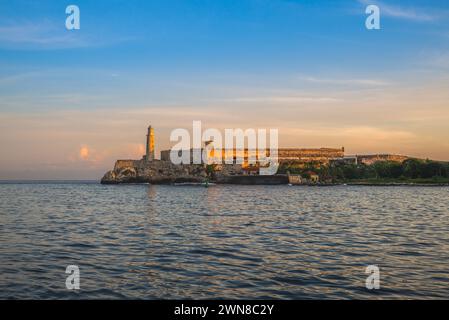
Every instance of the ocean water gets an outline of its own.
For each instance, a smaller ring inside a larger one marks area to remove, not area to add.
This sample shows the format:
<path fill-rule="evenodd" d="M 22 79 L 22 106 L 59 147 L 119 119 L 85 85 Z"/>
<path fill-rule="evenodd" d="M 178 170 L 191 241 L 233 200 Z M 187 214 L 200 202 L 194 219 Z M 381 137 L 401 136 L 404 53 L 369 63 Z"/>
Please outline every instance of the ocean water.
<path fill-rule="evenodd" d="M 218 298 L 328 299 L 380 299 L 449 298 L 449 187 L 376 187 L 346 186 L 324 187 L 288 186 L 242 186 L 216 185 L 206 188 L 197 186 L 103 185 L 96 183 L 35 183 L 0 183 L 0 298 L 27 299 L 162 299 L 177 298 L 214 299 Z M 365 286 L 367 265 L 377 265 L 380 269 L 380 290 L 368 290 Z M 80 290 L 71 291 L 66 288 L 67 265 L 78 265 L 80 272 Z"/>

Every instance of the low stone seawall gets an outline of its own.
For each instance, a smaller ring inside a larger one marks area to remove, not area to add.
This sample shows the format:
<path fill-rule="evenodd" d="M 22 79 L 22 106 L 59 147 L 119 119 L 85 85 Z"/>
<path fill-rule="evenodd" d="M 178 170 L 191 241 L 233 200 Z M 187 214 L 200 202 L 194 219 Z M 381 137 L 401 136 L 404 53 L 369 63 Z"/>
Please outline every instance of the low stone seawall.
<path fill-rule="evenodd" d="M 222 176 L 218 177 L 214 182 L 222 184 L 229 184 L 250 185 L 277 185 L 288 184 L 288 179 L 287 175 L 260 176 L 240 175 L 234 175 L 232 176 Z"/>

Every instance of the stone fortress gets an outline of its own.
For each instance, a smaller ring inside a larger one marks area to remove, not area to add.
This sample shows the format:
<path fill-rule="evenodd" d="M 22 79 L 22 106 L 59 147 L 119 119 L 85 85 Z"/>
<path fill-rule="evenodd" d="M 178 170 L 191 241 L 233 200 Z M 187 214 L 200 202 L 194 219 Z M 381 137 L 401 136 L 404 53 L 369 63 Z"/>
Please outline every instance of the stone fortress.
<path fill-rule="evenodd" d="M 155 140 L 154 129 L 149 125 L 146 137 L 146 154 L 139 160 L 117 160 L 113 170 L 107 172 L 100 182 L 107 184 L 130 183 L 151 183 L 155 184 L 168 183 L 203 183 L 210 175 L 207 163 L 197 164 L 173 164 L 170 159 L 170 150 L 161 150 L 160 160 L 155 158 Z M 402 162 L 409 158 L 405 156 L 385 154 L 347 156 L 343 148 L 278 148 L 278 161 L 280 165 L 284 164 L 302 166 L 312 163 L 317 166 L 328 165 L 334 162 L 357 164 L 361 163 L 369 165 L 378 161 L 391 161 Z M 214 164 L 213 181 L 220 183 L 250 183 L 275 184 L 288 183 L 287 175 L 259 176 L 260 163 L 249 164 L 248 159 L 251 152 L 246 149 L 242 150 L 234 149 L 232 150 L 210 150 L 208 157 L 227 159 L 233 158 L 232 164 Z M 238 156 L 243 158 L 243 164 L 235 163 Z M 269 156 L 269 150 L 265 150 L 265 155 Z M 191 155 L 195 151 L 190 149 Z M 204 147 L 199 151 L 204 152 Z"/>

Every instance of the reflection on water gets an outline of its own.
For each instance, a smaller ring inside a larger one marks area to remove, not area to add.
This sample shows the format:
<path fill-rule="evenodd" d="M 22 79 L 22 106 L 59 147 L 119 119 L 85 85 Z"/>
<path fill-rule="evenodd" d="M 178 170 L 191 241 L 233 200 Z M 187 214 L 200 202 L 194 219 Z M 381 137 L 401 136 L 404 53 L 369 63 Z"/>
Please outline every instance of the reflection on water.
<path fill-rule="evenodd" d="M 367 187 L 212 186 L 208 188 L 189 186 L 159 186 L 139 185 L 105 186 L 91 183 L 0 184 L 0 298 L 275 298 L 297 299 L 310 298 L 449 298 L 449 187 Z M 365 267 L 376 263 L 381 269 L 381 289 L 375 292 L 365 289 Z M 65 289 L 65 267 L 71 264 L 78 265 L 81 273 L 81 290 L 74 292 Z"/>

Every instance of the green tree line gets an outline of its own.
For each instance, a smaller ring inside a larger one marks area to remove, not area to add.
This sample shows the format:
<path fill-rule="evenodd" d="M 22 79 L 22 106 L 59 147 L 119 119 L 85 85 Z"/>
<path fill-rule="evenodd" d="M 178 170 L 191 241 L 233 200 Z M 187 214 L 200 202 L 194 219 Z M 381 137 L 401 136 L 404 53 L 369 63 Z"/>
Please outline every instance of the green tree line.
<path fill-rule="evenodd" d="M 337 163 L 326 166 L 321 166 L 311 163 L 303 167 L 299 167 L 292 165 L 281 165 L 278 173 L 286 173 L 287 171 L 293 174 L 306 174 L 307 171 L 313 171 L 319 174 L 322 180 L 342 181 L 359 180 L 371 180 L 375 179 L 384 180 L 400 180 L 423 179 L 444 179 L 449 180 L 449 163 L 429 160 L 409 159 L 401 163 L 390 161 L 378 161 L 371 165 L 359 164 L 345 164 Z"/>

